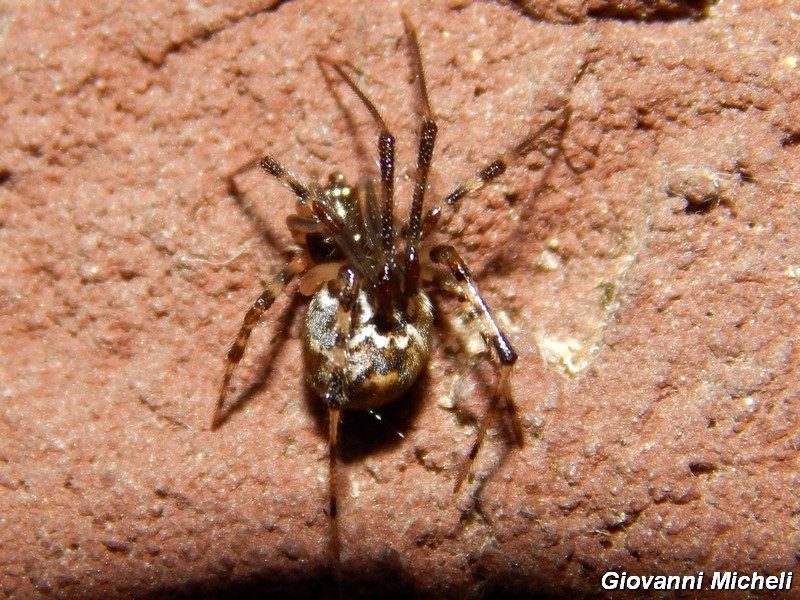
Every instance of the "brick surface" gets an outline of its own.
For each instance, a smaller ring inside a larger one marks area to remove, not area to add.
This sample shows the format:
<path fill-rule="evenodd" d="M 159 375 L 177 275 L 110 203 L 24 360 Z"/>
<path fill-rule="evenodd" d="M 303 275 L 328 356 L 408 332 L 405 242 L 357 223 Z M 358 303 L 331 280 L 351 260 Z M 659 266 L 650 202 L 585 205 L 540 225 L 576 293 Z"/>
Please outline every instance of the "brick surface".
<path fill-rule="evenodd" d="M 417 25 L 440 136 L 432 176 L 432 202 L 568 104 L 570 116 L 558 149 L 532 153 L 445 221 L 437 240 L 456 242 L 521 357 L 512 381 L 527 440 L 522 450 L 510 443 L 500 420 L 492 429 L 463 491 L 454 496 L 453 483 L 495 380 L 451 297 L 438 300 L 437 334 L 428 371 L 408 397 L 386 410 L 381 423 L 368 415 L 346 415 L 340 513 L 344 597 L 367 596 L 377 587 L 397 595 L 478 597 L 499 593 L 603 596 L 599 578 L 609 569 L 636 574 L 690 574 L 724 569 L 773 573 L 795 569 L 800 551 L 797 454 L 800 443 L 797 329 L 800 304 L 800 248 L 797 237 L 800 154 L 799 20 L 790 3 L 749 1 L 711 6 L 685 2 L 373 3 L 368 10 L 350 2 L 91 2 L 6 3 L 0 19 L 0 518 L 0 595 L 17 598 L 163 597 L 277 592 L 296 597 L 338 594 L 328 551 L 326 420 L 304 383 L 299 338 L 304 299 L 281 298 L 255 333 L 236 380 L 235 406 L 217 432 L 208 431 L 226 352 L 246 310 L 284 260 L 290 241 L 283 222 L 295 203 L 289 192 L 256 170 L 237 176 L 238 197 L 226 182 L 227 174 L 267 152 L 310 180 L 340 169 L 352 181 L 375 174 L 374 130 L 364 110 L 341 85 L 329 90 L 313 58 L 318 54 L 351 62 L 398 139 L 398 194 L 404 215 L 411 188 L 418 109 L 399 11 Z M 587 71 L 573 91 L 570 84 L 584 61 Z"/>

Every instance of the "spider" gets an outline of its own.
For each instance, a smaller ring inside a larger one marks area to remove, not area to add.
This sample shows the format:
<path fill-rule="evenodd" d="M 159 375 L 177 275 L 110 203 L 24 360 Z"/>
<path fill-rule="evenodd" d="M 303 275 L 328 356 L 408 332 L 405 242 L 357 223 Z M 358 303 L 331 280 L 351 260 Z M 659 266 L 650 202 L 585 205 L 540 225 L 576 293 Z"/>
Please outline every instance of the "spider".
<path fill-rule="evenodd" d="M 337 520 L 337 449 L 342 411 L 373 409 L 387 404 L 406 394 L 427 364 L 435 311 L 425 287 L 435 282 L 443 289 L 455 292 L 468 311 L 475 314 L 492 360 L 499 373 L 498 386 L 480 422 L 476 438 L 455 479 L 454 494 L 461 488 L 481 447 L 490 422 L 499 405 L 506 406 L 517 446 L 523 447 L 523 435 L 510 387 L 510 376 L 518 356 L 481 295 L 465 261 L 453 245 L 431 243 L 428 236 L 436 230 L 444 208 L 440 206 L 424 211 L 424 202 L 437 132 L 429 100 L 416 31 L 406 15 L 401 15 L 421 104 L 421 122 L 414 184 L 408 223 L 399 226 L 394 217 L 395 141 L 378 109 L 350 76 L 356 70 L 349 64 L 318 56 L 317 62 L 325 77 L 332 70 L 357 97 L 377 126 L 380 180 L 377 185 L 367 177 L 351 188 L 342 174 L 333 173 L 325 186 L 304 182 L 268 155 L 259 162 L 261 169 L 290 189 L 297 199 L 296 212 L 287 218 L 287 226 L 299 248 L 286 266 L 264 290 L 246 314 L 242 326 L 228 352 L 212 425 L 215 430 L 224 418 L 223 410 L 233 374 L 244 354 L 252 329 L 294 277 L 301 276 L 299 292 L 311 298 L 306 312 L 302 336 L 307 381 L 326 406 L 329 419 L 329 515 L 333 527 L 332 554 L 339 561 L 339 536 Z M 444 199 L 443 206 L 452 207 L 503 174 L 510 160 L 531 151 L 547 130 L 555 127 L 560 118 L 553 117 L 514 148 L 485 165 Z"/>

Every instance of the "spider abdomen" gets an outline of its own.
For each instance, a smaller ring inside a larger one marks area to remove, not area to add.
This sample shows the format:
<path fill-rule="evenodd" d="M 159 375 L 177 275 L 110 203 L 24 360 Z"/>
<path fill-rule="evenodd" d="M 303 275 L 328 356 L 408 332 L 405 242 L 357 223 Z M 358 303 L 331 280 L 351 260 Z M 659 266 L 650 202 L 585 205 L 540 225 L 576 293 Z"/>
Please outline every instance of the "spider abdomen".
<path fill-rule="evenodd" d="M 342 378 L 345 398 L 342 409 L 368 409 L 387 404 L 406 392 L 416 380 L 427 362 L 430 332 L 433 319 L 432 305 L 427 296 L 420 292 L 410 301 L 408 311 L 395 310 L 394 323 L 390 328 L 380 328 L 376 322 L 373 296 L 363 289 L 359 291 L 350 315 L 350 327 L 344 340 L 338 339 L 341 347 L 337 349 L 339 301 L 326 284 L 313 297 L 308 307 L 303 338 L 308 381 L 319 395 L 323 396 L 335 387 L 333 381 L 336 377 Z"/>

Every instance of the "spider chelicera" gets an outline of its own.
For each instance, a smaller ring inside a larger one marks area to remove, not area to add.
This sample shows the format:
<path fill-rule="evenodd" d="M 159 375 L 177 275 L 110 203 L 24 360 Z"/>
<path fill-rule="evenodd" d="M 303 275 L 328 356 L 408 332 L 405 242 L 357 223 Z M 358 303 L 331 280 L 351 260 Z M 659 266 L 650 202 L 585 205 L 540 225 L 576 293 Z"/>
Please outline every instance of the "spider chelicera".
<path fill-rule="evenodd" d="M 424 212 L 423 207 L 437 130 L 430 105 L 416 31 L 404 14 L 403 22 L 421 102 L 421 126 L 410 215 L 406 224 L 399 226 L 394 217 L 395 141 L 378 109 L 349 75 L 355 70 L 347 63 L 316 57 L 323 74 L 332 71 L 353 91 L 378 126 L 379 186 L 365 178 L 352 188 L 341 174 L 332 173 L 326 186 L 304 182 L 268 155 L 258 166 L 290 189 L 297 198 L 296 213 L 287 218 L 287 225 L 299 248 L 288 263 L 251 306 L 228 353 L 212 426 L 219 427 L 233 374 L 244 353 L 252 330 L 290 281 L 302 274 L 299 291 L 310 298 L 302 334 L 307 381 L 326 405 L 329 417 L 329 514 L 333 524 L 332 549 L 336 561 L 340 555 L 337 519 L 337 447 L 342 410 L 379 408 L 403 395 L 414 383 L 427 364 L 434 316 L 433 306 L 424 287 L 434 284 L 455 292 L 468 311 L 474 314 L 499 375 L 498 387 L 487 408 L 470 451 L 455 479 L 454 493 L 460 489 L 483 442 L 489 424 L 499 404 L 506 406 L 518 446 L 523 446 L 523 436 L 510 388 L 510 374 L 518 356 L 478 290 L 465 262 L 453 245 L 433 244 L 428 239 L 439 223 L 443 206 L 452 206 L 504 173 L 510 160 L 530 152 L 549 129 L 563 127 L 566 108 L 506 153 L 485 165 L 446 197 L 441 205 Z"/>

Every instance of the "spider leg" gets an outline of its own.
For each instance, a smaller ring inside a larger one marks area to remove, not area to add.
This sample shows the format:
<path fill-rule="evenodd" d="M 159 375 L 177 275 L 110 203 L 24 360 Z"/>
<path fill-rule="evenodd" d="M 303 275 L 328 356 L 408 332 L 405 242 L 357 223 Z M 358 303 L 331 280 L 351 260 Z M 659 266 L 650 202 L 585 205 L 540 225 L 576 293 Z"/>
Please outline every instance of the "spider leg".
<path fill-rule="evenodd" d="M 448 245 L 440 245 L 431 249 L 430 257 L 433 262 L 447 266 L 463 294 L 463 300 L 477 315 L 482 326 L 484 337 L 491 350 L 492 359 L 499 371 L 499 380 L 497 389 L 482 420 L 476 439 L 458 475 L 454 488 L 454 492 L 458 491 L 466 478 L 482 444 L 489 425 L 501 400 L 506 407 L 510 416 L 517 444 L 522 447 L 524 443 L 522 432 L 510 387 L 510 377 L 512 369 L 518 357 L 508 340 L 494 318 L 488 306 L 480 294 L 463 259 L 453 247 Z"/>
<path fill-rule="evenodd" d="M 456 187 L 445 199 L 443 205 L 454 206 L 464 197 L 478 192 L 505 172 L 510 164 L 516 159 L 524 156 L 540 145 L 542 139 L 546 133 L 558 123 L 559 118 L 553 118 L 542 125 L 536 131 L 514 147 L 488 163 L 481 168 L 471 177 Z M 441 216 L 443 209 L 442 204 L 428 211 L 422 220 L 421 231 L 421 236 L 424 237 L 434 230 Z"/>
<path fill-rule="evenodd" d="M 348 357 L 347 352 L 347 344 L 350 337 L 351 323 L 351 314 L 359 289 L 360 279 L 357 273 L 350 267 L 346 265 L 339 270 L 338 279 L 330 281 L 331 290 L 338 300 L 335 343 L 331 358 L 333 364 L 331 385 L 322 398 L 328 408 L 329 422 L 329 516 L 332 522 L 331 552 L 337 568 L 340 563 L 340 537 L 337 517 L 338 479 L 337 471 L 339 427 L 342 409 L 347 404 L 346 389 Z"/>
<path fill-rule="evenodd" d="M 454 206 L 464 197 L 478 192 L 505 172 L 510 164 L 538 148 L 550 146 L 558 146 L 566 130 L 571 114 L 571 108 L 567 100 L 556 116 L 550 119 L 512 148 L 484 165 L 471 177 L 456 187 L 445 199 L 443 205 Z M 443 209 L 441 205 L 428 211 L 422 220 L 422 237 L 424 238 L 434 230 L 441 216 Z M 587 58 L 580 66 L 568 87 L 568 95 L 576 87 L 586 72 L 591 61 Z M 548 143 L 545 139 L 547 133 L 553 128 L 557 128 L 557 139 Z"/>
<path fill-rule="evenodd" d="M 244 354 L 252 330 L 258 322 L 265 311 L 271 307 L 277 297 L 291 280 L 299 273 L 307 270 L 310 265 L 310 259 L 303 253 L 298 253 L 291 261 L 268 285 L 245 315 L 241 328 L 227 354 L 225 370 L 212 421 L 211 430 L 217 429 L 223 420 L 223 408 L 233 374 Z"/>
<path fill-rule="evenodd" d="M 380 240 L 380 219 L 377 209 L 377 199 L 373 180 L 365 177 L 360 179 L 357 184 L 358 194 L 360 206 L 359 207 L 362 217 L 366 234 L 370 241 L 370 247 L 378 247 L 377 240 Z"/>
<path fill-rule="evenodd" d="M 395 154 L 395 139 L 389 130 L 382 116 L 374 104 L 360 88 L 345 70 L 346 63 L 341 63 L 322 57 L 318 57 L 318 61 L 321 65 L 326 64 L 333 68 L 339 76 L 358 98 L 367 109 L 379 128 L 378 146 L 383 206 L 381 218 L 381 236 L 384 252 L 389 256 L 393 255 L 394 244 L 393 225 L 394 205 L 394 176 Z"/>
<path fill-rule="evenodd" d="M 380 234 L 383 259 L 377 282 L 377 308 L 382 320 L 387 323 L 393 319 L 393 297 L 398 279 L 392 274 L 396 268 L 394 230 L 394 180 L 395 158 L 395 139 L 375 105 L 359 87 L 347 72 L 345 66 L 352 69 L 351 65 L 330 60 L 318 55 L 317 60 L 320 65 L 329 65 L 358 98 L 369 112 L 379 129 L 378 144 L 379 162 L 383 208 L 381 214 L 381 227 Z"/>
<path fill-rule="evenodd" d="M 422 235 L 422 216 L 424 197 L 433 154 L 437 130 L 437 126 L 433 118 L 425 81 L 421 54 L 415 30 L 406 15 L 402 15 L 406 35 L 409 40 L 415 76 L 419 84 L 422 114 L 419 136 L 419 143 L 414 188 L 409 223 L 405 262 L 405 294 L 410 298 L 417 292 L 419 284 L 420 272 L 418 248 Z"/>
<path fill-rule="evenodd" d="M 281 182 L 296 195 L 304 209 L 303 214 L 292 214 L 287 217 L 286 223 L 292 234 L 302 236 L 308 234 L 317 235 L 325 232 L 336 238 L 349 260 L 363 272 L 377 278 L 376 269 L 368 262 L 363 259 L 363 253 L 342 216 L 337 213 L 331 201 L 319 187 L 306 185 L 301 180 L 272 157 L 266 156 L 258 164 L 266 172 Z M 301 238 L 300 243 L 305 244 L 305 240 Z"/>
<path fill-rule="evenodd" d="M 312 193 L 309 187 L 303 183 L 290 171 L 286 169 L 276 160 L 270 156 L 266 156 L 258 163 L 261 168 L 270 175 L 277 179 L 292 191 L 298 198 L 302 204 L 306 204 Z"/>

